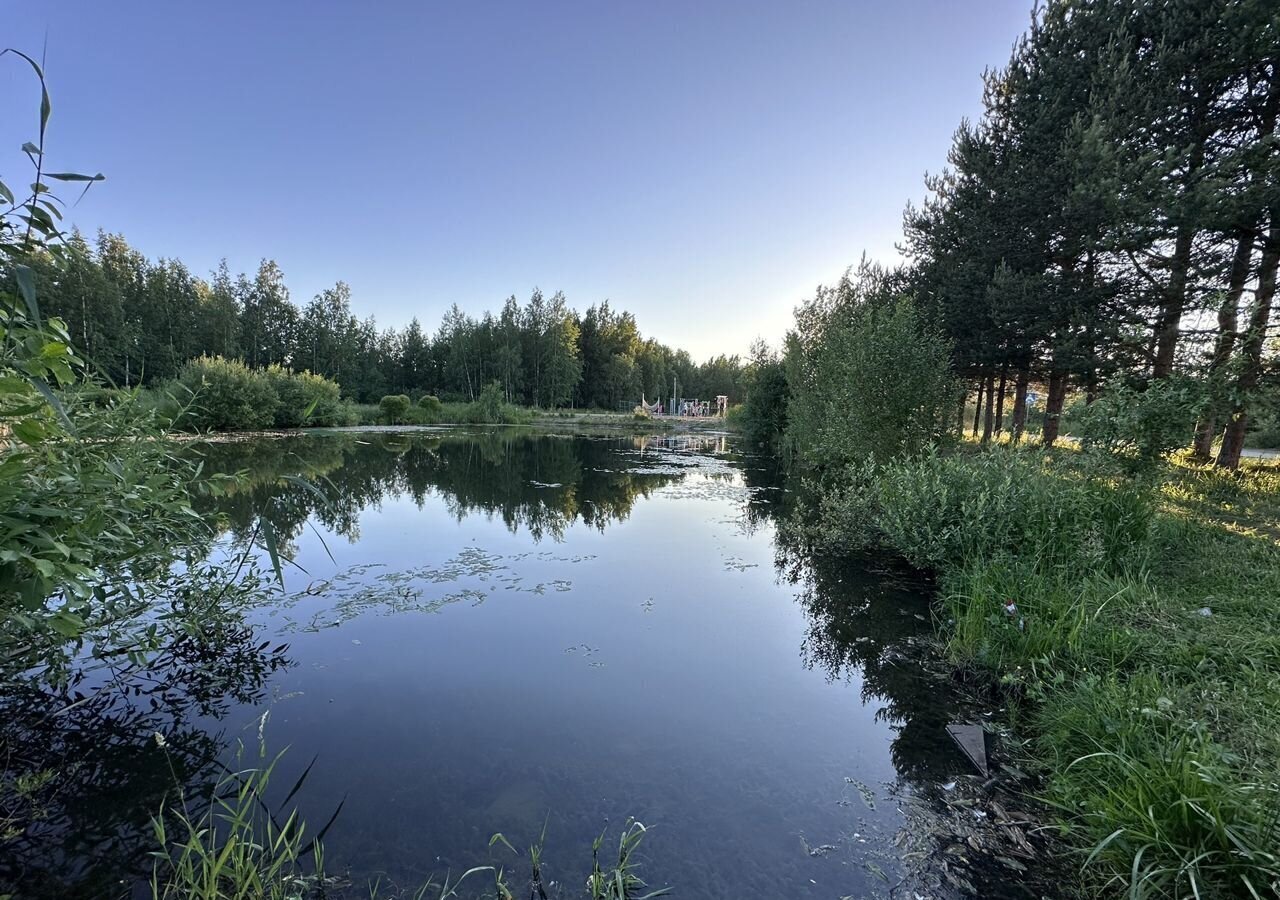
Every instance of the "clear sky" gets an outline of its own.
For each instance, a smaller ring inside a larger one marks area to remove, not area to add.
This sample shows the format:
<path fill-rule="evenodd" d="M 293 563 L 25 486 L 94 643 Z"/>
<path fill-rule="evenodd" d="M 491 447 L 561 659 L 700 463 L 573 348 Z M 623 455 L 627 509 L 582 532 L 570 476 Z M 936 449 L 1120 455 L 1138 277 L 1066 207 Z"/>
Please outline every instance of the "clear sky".
<path fill-rule="evenodd" d="M 497 308 L 507 295 L 562 290 L 579 310 L 605 298 L 637 315 L 643 332 L 702 356 L 745 350 L 754 336 L 779 339 L 797 302 L 866 253 L 893 261 L 904 203 L 923 196 L 922 176 L 943 166 L 951 134 L 961 118 L 978 113 L 983 67 L 1002 65 L 1029 18 L 1030 0 L 695 2 L 321 2 L 317 0 L 135 2 L 0 0 L 0 43 L 45 56 L 53 100 L 49 155 L 55 166 L 108 175 L 67 217 L 84 231 L 118 230 L 148 256 L 176 256 L 205 274 L 225 255 L 235 270 L 253 270 L 262 256 L 279 261 L 296 302 L 341 279 L 352 285 L 354 311 L 400 327 L 416 314 L 432 331 L 452 301 L 473 313 Z M 30 75 L 7 56 L 0 70 L 0 173 L 19 175 L 18 145 L 34 135 L 36 98 Z"/>

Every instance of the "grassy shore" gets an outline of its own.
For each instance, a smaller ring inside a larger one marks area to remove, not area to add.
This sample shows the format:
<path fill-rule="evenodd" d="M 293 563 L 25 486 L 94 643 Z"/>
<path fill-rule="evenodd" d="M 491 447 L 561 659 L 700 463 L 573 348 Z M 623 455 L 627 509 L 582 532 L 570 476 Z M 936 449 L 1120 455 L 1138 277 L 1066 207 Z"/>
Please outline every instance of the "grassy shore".
<path fill-rule="evenodd" d="M 1015 699 L 1015 730 L 1028 738 L 1021 751 L 1043 776 L 1043 799 L 1057 811 L 1065 838 L 1079 849 L 1089 894 L 1143 897 L 1276 896 L 1280 891 L 1280 598 L 1280 466 L 1258 464 L 1234 474 L 1182 459 L 1136 474 L 1076 451 L 969 447 L 944 455 L 853 471 L 819 505 L 814 538 L 844 548 L 852 541 L 881 543 L 941 577 L 940 627 L 956 664 L 991 673 Z"/>

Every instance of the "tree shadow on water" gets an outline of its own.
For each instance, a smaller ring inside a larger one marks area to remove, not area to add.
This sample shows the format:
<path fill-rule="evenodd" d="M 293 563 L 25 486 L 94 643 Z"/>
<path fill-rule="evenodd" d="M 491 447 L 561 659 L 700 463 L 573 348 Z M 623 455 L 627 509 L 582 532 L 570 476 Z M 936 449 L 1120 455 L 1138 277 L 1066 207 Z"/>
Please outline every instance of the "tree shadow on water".
<path fill-rule="evenodd" d="M 151 875 L 150 852 L 157 849 L 150 820 L 180 787 L 191 797 L 209 789 L 219 776 L 232 738 L 211 726 L 234 705 L 261 703 L 272 674 L 290 665 L 286 647 L 262 642 L 256 630 L 232 615 L 206 622 L 179 635 L 143 662 L 81 660 L 67 680 L 52 683 L 33 672 L 8 680 L 0 694 L 0 892 L 23 898 L 116 898 L 129 896 L 135 885 Z"/>

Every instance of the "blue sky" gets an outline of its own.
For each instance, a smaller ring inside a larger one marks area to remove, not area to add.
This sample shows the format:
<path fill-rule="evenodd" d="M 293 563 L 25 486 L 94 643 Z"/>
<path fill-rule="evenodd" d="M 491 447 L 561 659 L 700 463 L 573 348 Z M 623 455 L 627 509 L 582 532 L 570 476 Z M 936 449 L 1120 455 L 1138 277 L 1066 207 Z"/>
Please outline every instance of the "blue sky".
<path fill-rule="evenodd" d="M 979 111 L 982 69 L 1002 64 L 1029 16 L 1029 0 L 951 2 L 353 2 L 0 2 L 4 44 L 38 54 L 45 42 L 54 111 L 48 143 L 55 166 L 108 175 L 68 217 L 82 230 L 118 230 L 149 256 L 177 256 L 204 274 L 225 255 L 234 269 L 253 270 L 262 256 L 277 259 L 298 302 L 341 278 L 351 284 L 356 312 L 399 327 L 416 314 L 431 330 L 452 301 L 475 314 L 534 288 L 563 291 L 578 309 L 604 299 L 636 313 L 643 331 L 700 356 L 745 350 L 754 337 L 781 338 L 796 303 L 861 256 L 895 260 L 903 205 L 923 195 L 923 174 L 941 168 L 956 124 Z M 0 76 L 0 173 L 18 175 L 20 143 L 32 136 L 37 98 L 29 75 L 7 57 Z"/>

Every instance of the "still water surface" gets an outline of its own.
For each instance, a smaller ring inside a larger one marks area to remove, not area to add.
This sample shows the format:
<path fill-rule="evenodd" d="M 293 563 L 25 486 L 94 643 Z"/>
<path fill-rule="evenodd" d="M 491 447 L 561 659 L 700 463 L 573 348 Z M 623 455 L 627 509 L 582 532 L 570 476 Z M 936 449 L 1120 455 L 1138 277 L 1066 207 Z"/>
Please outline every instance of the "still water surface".
<path fill-rule="evenodd" d="M 213 470 L 250 472 L 249 483 L 202 511 L 220 517 L 223 553 L 233 552 L 269 517 L 287 555 L 286 594 L 252 612 L 251 627 L 276 650 L 250 689 L 197 706 L 187 742 L 229 761 L 236 740 L 255 746 L 260 728 L 272 750 L 289 747 L 279 779 L 287 787 L 313 757 L 317 758 L 299 798 L 309 820 L 318 825 L 346 801 L 326 840 L 326 866 L 362 885 L 368 878 L 403 886 L 496 860 L 520 873 L 522 865 L 487 848 L 494 831 L 525 847 L 546 827 L 547 874 L 566 896 L 577 896 L 590 863 L 590 840 L 608 825 L 614 835 L 630 815 L 652 828 L 644 846 L 646 880 L 697 898 L 887 896 L 903 876 L 905 848 L 919 846 L 909 808 L 966 769 L 943 729 L 957 713 L 953 697 L 918 665 L 929 631 L 927 586 L 887 565 L 807 560 L 778 538 L 775 519 L 787 496 L 774 475 L 723 437 L 555 436 L 509 430 L 311 434 L 195 447 Z"/>

